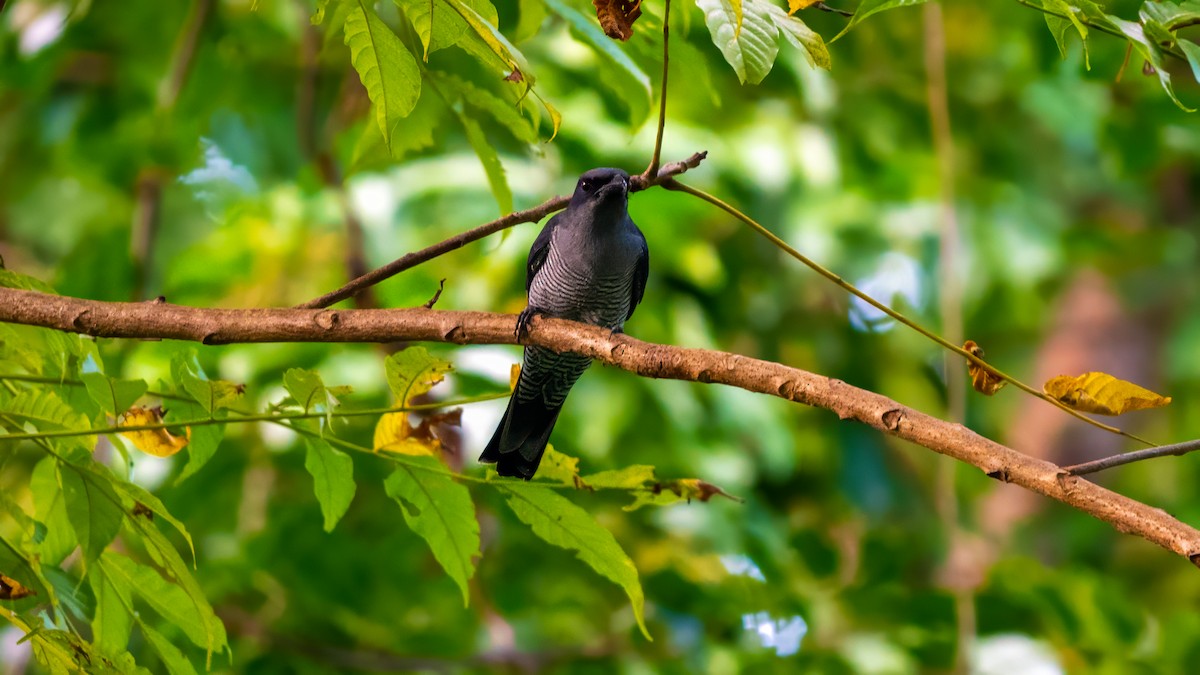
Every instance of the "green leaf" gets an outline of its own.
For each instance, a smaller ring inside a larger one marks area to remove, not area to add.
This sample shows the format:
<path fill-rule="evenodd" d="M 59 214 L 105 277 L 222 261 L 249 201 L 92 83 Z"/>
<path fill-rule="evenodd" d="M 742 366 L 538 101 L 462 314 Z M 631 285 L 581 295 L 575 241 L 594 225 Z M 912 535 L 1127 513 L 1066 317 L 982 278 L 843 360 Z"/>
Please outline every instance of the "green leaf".
<path fill-rule="evenodd" d="M 180 626 L 193 642 L 207 650 L 210 666 L 212 653 L 227 648 L 227 639 L 224 625 L 216 615 L 199 586 L 173 544 L 147 519 L 135 518 L 126 521 L 134 532 L 140 535 L 147 551 L 175 583 L 171 584 L 151 568 L 144 568 L 129 560 L 127 577 L 142 579 L 149 585 L 131 587 L 165 618 Z M 113 553 L 107 553 L 101 561 L 102 566 Z M 152 578 L 135 568 L 147 570 Z M 180 623 L 181 619 L 186 622 L 186 630 Z M 183 617 L 177 620 L 171 616 Z"/>
<path fill-rule="evenodd" d="M 180 482 L 199 471 L 214 455 L 223 437 L 225 425 L 209 424 L 207 425 L 190 427 L 191 435 L 187 445 L 188 461 L 176 481 Z M 164 418 L 164 423 L 175 424 L 207 418 L 206 411 L 196 402 L 172 402 Z"/>
<path fill-rule="evenodd" d="M 488 114 L 497 122 L 509 130 L 516 139 L 529 143 L 537 141 L 537 131 L 532 121 L 520 113 L 520 109 L 515 103 L 511 103 L 500 96 L 453 74 L 440 72 L 430 72 L 430 76 L 436 79 L 440 90 L 452 92 L 470 107 Z"/>
<path fill-rule="evenodd" d="M 61 399 L 56 393 L 48 389 L 22 390 L 14 395 L 0 396 L 0 412 L 31 422 L 41 430 L 53 429 L 72 430 L 85 430 L 91 428 L 87 418 L 75 410 Z M 89 450 L 91 446 L 80 438 L 71 437 L 62 440 Z"/>
<path fill-rule="evenodd" d="M 36 465 L 31 477 L 30 488 L 33 498 L 36 517 L 45 525 L 46 531 L 45 537 L 38 546 L 38 554 L 44 564 L 51 565 L 59 565 L 78 545 L 67 513 L 66 506 L 57 475 L 57 459 L 47 456 Z"/>
<path fill-rule="evenodd" d="M 399 405 L 406 406 L 415 398 L 428 392 L 432 387 L 441 382 L 452 367 L 451 363 L 433 356 L 423 347 L 413 345 L 388 357 L 385 362 L 385 370 L 388 383 Z"/>
<path fill-rule="evenodd" d="M 92 623 L 93 643 L 98 650 L 110 656 L 123 652 L 127 649 L 133 623 L 131 589 L 127 586 L 117 584 L 104 573 L 103 564 L 88 573 L 87 578 L 96 601 L 95 613 Z"/>
<path fill-rule="evenodd" d="M 632 465 L 622 469 L 605 471 L 587 476 L 580 479 L 589 487 L 595 489 L 633 489 L 656 481 L 655 467 L 647 465 Z"/>
<path fill-rule="evenodd" d="M 285 372 L 283 379 L 284 387 L 305 412 L 310 412 L 318 405 L 328 405 L 327 391 L 320 374 L 314 371 L 297 368 L 291 368 Z"/>
<path fill-rule="evenodd" d="M 467 489 L 453 480 L 439 461 L 432 457 L 407 457 L 397 461 L 398 467 L 385 481 L 385 489 L 388 495 L 400 504 L 404 519 L 411 529 L 426 541 L 435 557 L 446 572 L 460 586 L 465 606 L 469 603 L 468 580 L 475 574 L 475 560 L 480 554 L 479 527 L 473 502 Z"/>
<path fill-rule="evenodd" d="M 424 60 L 427 61 L 430 53 L 458 44 L 471 28 L 466 21 L 453 9 L 442 0 L 394 0 L 408 18 L 421 41 L 424 49 Z M 468 0 L 470 5 L 493 25 L 499 25 L 495 7 L 487 0 Z"/>
<path fill-rule="evenodd" d="M 140 505 L 166 521 L 183 536 L 188 546 L 195 566 L 195 551 L 193 539 L 183 523 L 169 513 L 164 504 L 156 496 L 137 484 L 120 480 L 113 480 L 111 484 L 114 490 L 132 503 L 130 507 L 136 510 L 136 506 Z M 134 512 L 130 517 L 137 518 L 147 517 Z"/>
<path fill-rule="evenodd" d="M 123 380 L 112 378 L 98 372 L 82 373 L 81 379 L 84 383 L 90 397 L 105 411 L 115 416 L 127 411 L 147 390 L 147 383 L 143 380 Z"/>
<path fill-rule="evenodd" d="M 534 476 L 534 480 L 542 480 L 580 488 L 579 459 L 559 452 L 550 445 L 547 445 L 545 452 Z"/>
<path fill-rule="evenodd" d="M 849 30 L 870 16 L 886 10 L 923 4 L 927 0 L 863 0 L 845 26 L 831 42 L 836 41 Z"/>
<path fill-rule="evenodd" d="M 1168 31 L 1173 32 L 1183 26 L 1200 24 L 1200 0 L 1185 0 L 1181 3 L 1165 1 L 1143 2 L 1138 14 L 1144 19 L 1148 19 L 1160 24 Z M 1181 47 L 1189 40 L 1178 40 Z"/>
<path fill-rule="evenodd" d="M 195 675 L 196 671 L 193 665 L 179 649 L 161 634 L 143 622 L 139 621 L 139 628 L 161 660 L 167 671 L 171 675 Z"/>
<path fill-rule="evenodd" d="M 628 101 L 632 109 L 649 111 L 653 101 L 653 92 L 650 78 L 621 48 L 616 41 L 608 37 L 600 28 L 594 16 L 589 17 L 558 0 L 545 0 L 545 5 L 568 23 L 570 27 L 598 52 L 604 55 L 608 61 L 617 66 L 616 70 L 623 75 L 621 85 L 616 89 Z"/>
<path fill-rule="evenodd" d="M 529 86 L 533 85 L 534 79 L 529 70 L 528 64 L 522 53 L 514 46 L 499 32 L 494 23 L 490 23 L 482 14 L 469 3 L 462 0 L 444 0 L 449 6 L 463 18 L 474 33 L 482 42 L 492 54 L 499 58 L 505 68 L 520 71 L 524 80 Z M 467 51 L 472 51 L 469 47 Z"/>
<path fill-rule="evenodd" d="M 224 646 L 225 640 L 223 626 L 218 634 L 214 635 L 213 625 L 220 626 L 220 621 L 216 618 L 206 600 L 199 606 L 195 597 L 181 586 L 167 580 L 151 567 L 140 564 L 125 556 L 107 552 L 100 559 L 100 567 L 118 592 L 125 597 L 132 593 L 137 595 L 165 620 L 174 625 L 196 645 L 210 650 Z"/>
<path fill-rule="evenodd" d="M 347 510 L 356 492 L 356 486 L 353 476 L 353 460 L 346 454 L 332 447 L 325 440 L 309 438 L 306 442 L 306 452 L 305 467 L 314 479 L 314 491 L 320 505 L 324 520 L 324 530 L 329 533 Z"/>
<path fill-rule="evenodd" d="M 428 92 L 421 96 L 413 110 L 404 120 L 400 128 L 402 132 L 393 137 L 390 149 L 384 142 L 378 125 L 373 122 L 365 125 L 355 145 L 351 161 L 350 173 L 390 166 L 395 161 L 403 159 L 411 153 L 434 146 L 434 133 L 446 114 L 445 105 L 441 98 Z"/>
<path fill-rule="evenodd" d="M 67 515 L 80 546 L 85 567 L 89 566 L 99 557 L 118 534 L 125 516 L 120 500 L 111 486 L 111 481 L 95 473 L 83 471 L 61 462 L 58 467 L 58 478 L 66 506 Z"/>
<path fill-rule="evenodd" d="M 29 559 L 14 545 L 0 535 L 0 572 L 18 582 L 23 586 L 36 593 L 29 602 L 34 604 L 56 600 L 51 587 L 36 567 L 37 563 Z"/>
<path fill-rule="evenodd" d="M 479 158 L 484 170 L 493 195 L 497 202 L 502 216 L 511 213 L 513 209 L 513 196 L 507 180 L 504 168 L 494 147 L 489 143 L 477 121 L 462 112 L 455 111 L 458 118 L 464 129 L 467 139 Z"/>
<path fill-rule="evenodd" d="M 1043 15 L 1047 26 L 1055 40 L 1057 46 L 1063 59 L 1067 58 L 1068 54 L 1067 43 L 1067 33 L 1071 26 L 1071 22 L 1066 19 L 1048 13 Z"/>
<path fill-rule="evenodd" d="M 397 125 L 413 110 L 420 95 L 421 79 L 416 60 L 391 29 L 379 18 L 366 0 L 354 0 L 354 5 L 345 22 L 345 43 L 350 47 L 352 63 L 374 106 L 377 120 L 385 145 L 390 149 Z"/>
<path fill-rule="evenodd" d="M 518 17 L 517 24 L 511 32 L 513 42 L 520 43 L 532 38 L 537 34 L 545 20 L 547 14 L 544 3 L 539 0 L 517 0 L 518 10 Z"/>
<path fill-rule="evenodd" d="M 1125 35 L 1135 51 L 1155 68 L 1161 85 L 1171 99 L 1178 107 L 1187 112 L 1194 112 L 1194 109 L 1185 106 L 1177 97 L 1172 89 L 1170 74 L 1165 67 L 1162 51 L 1157 44 L 1146 36 L 1144 26 L 1139 23 L 1126 21 L 1114 16 L 1109 15 L 1108 19 L 1121 33 Z"/>
<path fill-rule="evenodd" d="M 771 70 L 778 51 L 778 29 L 775 24 L 759 6 L 753 3 L 744 4 L 743 18 L 740 32 L 735 27 L 736 18 L 730 0 L 697 0 L 697 4 L 702 10 L 713 41 L 738 76 L 741 83 L 759 84 Z"/>
<path fill-rule="evenodd" d="M 600 526 L 590 514 L 564 497 L 546 488 L 515 482 L 504 482 L 497 485 L 509 495 L 507 503 L 520 520 L 530 526 L 535 534 L 548 543 L 572 551 L 597 572 L 622 587 L 630 599 L 639 628 L 647 639 L 651 639 L 644 622 L 644 596 L 636 568 L 609 531 Z"/>
<path fill-rule="evenodd" d="M 831 59 L 826 45 L 821 36 L 811 29 L 800 19 L 794 15 L 789 15 L 780 7 L 763 0 L 750 0 L 757 11 L 765 12 L 774 22 L 785 39 L 804 53 L 807 60 L 811 66 L 829 70 L 831 66 Z"/>
<path fill-rule="evenodd" d="M 1195 79 L 1200 83 L 1200 45 L 1185 39 L 1180 39 L 1178 43 L 1186 57 L 1191 68 Z"/>

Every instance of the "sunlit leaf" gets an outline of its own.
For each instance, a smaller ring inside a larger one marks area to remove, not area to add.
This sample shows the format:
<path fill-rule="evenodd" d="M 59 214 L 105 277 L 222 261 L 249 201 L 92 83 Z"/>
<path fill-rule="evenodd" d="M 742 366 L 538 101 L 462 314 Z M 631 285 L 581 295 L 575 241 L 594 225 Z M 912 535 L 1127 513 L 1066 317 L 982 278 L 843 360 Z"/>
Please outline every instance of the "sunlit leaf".
<path fill-rule="evenodd" d="M 534 533 L 549 544 L 572 551 L 597 572 L 622 587 L 630 599 L 639 628 L 647 639 L 651 639 L 644 622 L 644 596 L 636 568 L 609 531 L 600 526 L 589 513 L 564 497 L 547 488 L 516 482 L 498 483 L 508 495 L 507 503 L 520 520 L 530 526 Z"/>
<path fill-rule="evenodd" d="M 534 84 L 525 56 L 503 36 L 494 24 L 489 22 L 480 12 L 464 0 L 443 0 L 463 18 L 474 33 L 482 42 L 504 65 L 509 70 L 518 70 L 524 74 L 524 80 L 530 85 Z"/>
<path fill-rule="evenodd" d="M 697 5 L 704 11 L 706 23 L 713 41 L 743 83 L 759 84 L 770 71 L 778 51 L 777 39 L 778 29 L 764 8 L 765 3 L 758 3 L 748 0 L 744 3 L 740 31 L 737 26 L 737 17 L 730 0 L 697 0 Z"/>
<path fill-rule="evenodd" d="M 632 489 L 656 482 L 654 466 L 646 465 L 632 465 L 621 469 L 605 471 L 583 477 L 582 481 L 589 487 L 595 489 Z"/>
<path fill-rule="evenodd" d="M 164 427 L 153 429 L 140 429 L 120 432 L 121 436 L 129 440 L 138 450 L 157 457 L 168 457 L 174 455 L 188 445 L 190 436 L 190 428 L 187 436 L 176 436 Z M 138 406 L 129 409 L 120 419 L 120 427 L 135 427 L 159 425 L 164 423 L 160 408 L 149 408 Z"/>
<path fill-rule="evenodd" d="M 352 63 L 375 108 L 377 121 L 385 144 L 389 149 L 400 121 L 412 111 L 420 95 L 421 79 L 416 60 L 391 29 L 376 15 L 371 3 L 364 0 L 349 0 L 354 5 L 345 22 L 345 44 L 350 47 Z"/>
<path fill-rule="evenodd" d="M 831 59 L 826 44 L 820 35 L 808 27 L 802 20 L 795 16 L 790 16 L 779 7 L 763 0 L 749 0 L 755 4 L 756 9 L 764 11 L 774 22 L 785 39 L 796 48 L 801 49 L 810 65 L 828 70 L 831 66 Z"/>
<path fill-rule="evenodd" d="M 399 405 L 404 406 L 410 405 L 413 399 L 428 392 L 432 387 L 441 382 L 452 367 L 451 363 L 433 356 L 423 347 L 413 345 L 388 357 L 385 363 L 387 381 Z"/>
<path fill-rule="evenodd" d="M 550 445 L 548 445 L 534 476 L 534 480 L 546 481 L 568 485 L 578 488 L 588 487 L 580 481 L 579 459 L 559 452 Z"/>
<path fill-rule="evenodd" d="M 414 457 L 405 459 L 385 481 L 385 489 L 388 495 L 399 503 L 405 521 L 411 529 L 426 541 L 435 557 L 446 572 L 460 586 L 465 606 L 469 603 L 468 580 L 475 574 L 475 560 L 480 554 L 479 526 L 475 514 L 475 508 L 467 489 L 454 481 L 440 461 L 431 457 Z"/>
<path fill-rule="evenodd" d="M 1000 377 L 993 369 L 979 365 L 973 362 L 968 362 L 968 374 L 976 391 L 989 396 L 993 395 L 1007 384 L 1007 381 Z M 982 359 L 985 355 L 984 350 L 972 340 L 967 340 L 963 346 L 964 350 Z"/>
<path fill-rule="evenodd" d="M 356 485 L 353 476 L 353 461 L 348 455 L 334 448 L 327 442 L 321 439 L 307 438 L 305 467 L 314 479 L 314 491 L 320 505 L 324 520 L 324 530 L 329 533 L 347 510 L 355 495 Z"/>
<path fill-rule="evenodd" d="M 1077 376 L 1057 376 L 1046 382 L 1043 387 L 1046 394 L 1079 411 L 1105 415 L 1118 415 L 1131 411 L 1161 407 L 1169 404 L 1173 400 L 1103 372 L 1090 372 Z"/>

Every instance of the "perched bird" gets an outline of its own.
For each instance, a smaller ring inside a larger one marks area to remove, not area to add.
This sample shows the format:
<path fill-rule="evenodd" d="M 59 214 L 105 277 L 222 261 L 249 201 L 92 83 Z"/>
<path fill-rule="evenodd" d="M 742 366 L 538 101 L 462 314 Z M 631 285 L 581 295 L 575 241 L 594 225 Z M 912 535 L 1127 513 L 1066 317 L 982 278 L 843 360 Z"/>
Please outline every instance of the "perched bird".
<path fill-rule="evenodd" d="M 627 213 L 630 176 L 620 169 L 598 168 L 582 174 L 567 209 L 550 219 L 535 240 L 529 254 L 526 271 L 527 307 L 521 314 L 516 328 L 519 337 L 535 314 L 583 322 L 619 331 L 642 299 L 649 270 L 649 254 L 646 239 Z M 530 479 L 537 469 L 567 394 L 591 361 L 588 357 L 534 346 L 525 347 L 523 368 L 502 420 L 480 458 L 481 462 L 496 463 L 500 475 Z"/>

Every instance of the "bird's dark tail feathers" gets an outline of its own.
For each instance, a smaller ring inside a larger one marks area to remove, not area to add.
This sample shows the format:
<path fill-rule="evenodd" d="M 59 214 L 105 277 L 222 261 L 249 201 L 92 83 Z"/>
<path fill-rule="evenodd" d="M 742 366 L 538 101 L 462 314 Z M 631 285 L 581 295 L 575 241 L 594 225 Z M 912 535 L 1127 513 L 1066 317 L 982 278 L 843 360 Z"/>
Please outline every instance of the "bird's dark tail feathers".
<path fill-rule="evenodd" d="M 485 463 L 496 463 L 498 475 L 531 479 L 536 472 L 561 409 L 561 405 L 550 409 L 540 396 L 528 401 L 519 401 L 515 391 L 509 402 L 508 407 L 493 436 L 478 460 Z"/>

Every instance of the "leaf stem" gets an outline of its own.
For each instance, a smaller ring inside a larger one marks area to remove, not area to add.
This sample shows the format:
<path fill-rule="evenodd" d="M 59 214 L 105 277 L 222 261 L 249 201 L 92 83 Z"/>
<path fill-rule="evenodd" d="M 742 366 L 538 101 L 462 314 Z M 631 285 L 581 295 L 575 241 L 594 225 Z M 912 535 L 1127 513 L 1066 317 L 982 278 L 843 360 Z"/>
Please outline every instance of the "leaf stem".
<path fill-rule="evenodd" d="M 136 431 L 150 431 L 181 427 L 204 426 L 223 424 L 323 418 L 328 417 L 351 417 L 380 415 L 397 412 L 410 412 L 437 409 L 509 397 L 510 392 L 504 391 L 449 401 L 397 407 L 325 412 L 286 413 L 264 414 L 248 414 L 234 411 L 241 416 L 220 418 L 212 417 L 204 419 L 177 421 L 155 424 L 120 426 L 82 430 L 63 430 L 0 435 L 0 441 L 36 440 L 41 439 L 100 435 Z"/>
<path fill-rule="evenodd" d="M 1062 19 L 1082 24 L 1088 27 L 1106 34 L 1124 39 L 1128 41 L 1129 37 L 1116 29 L 1090 21 L 1087 17 L 1082 14 L 1074 17 L 1045 7 L 1028 0 L 1016 0 L 1019 4 Z M 1177 59 L 1187 61 L 1186 57 L 1168 45 L 1159 45 L 1163 52 Z"/>
<path fill-rule="evenodd" d="M 650 164 L 643 175 L 648 180 L 656 176 L 660 165 L 661 151 L 665 125 L 665 114 L 666 110 L 669 64 L 669 32 L 670 0 L 665 0 L 663 22 L 663 48 L 662 71 L 660 90 L 660 101 L 655 144 Z"/>
<path fill-rule="evenodd" d="M 912 329 L 943 347 L 962 356 L 971 362 L 994 371 L 997 376 L 1009 382 L 1026 393 L 1041 399 L 1092 425 L 1118 435 L 1124 436 L 1150 446 L 1155 446 L 1152 442 L 1114 427 L 1095 420 L 1067 406 L 1061 402 L 1001 371 L 980 358 L 925 328 L 855 287 L 836 274 L 800 253 L 762 225 L 726 202 L 706 192 L 683 184 L 673 179 L 663 184 L 665 188 L 687 193 L 720 208 L 749 226 L 781 250 L 843 289 L 861 299 L 900 323 Z"/>

